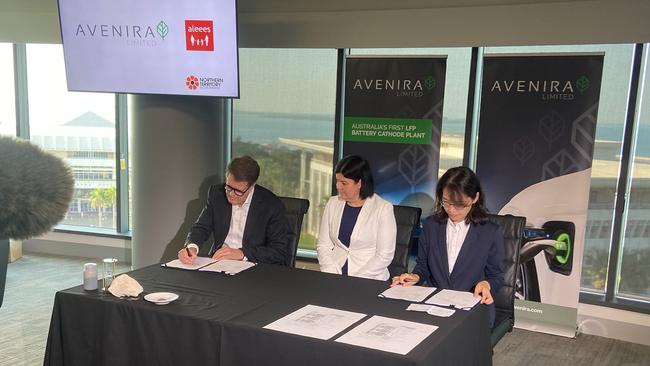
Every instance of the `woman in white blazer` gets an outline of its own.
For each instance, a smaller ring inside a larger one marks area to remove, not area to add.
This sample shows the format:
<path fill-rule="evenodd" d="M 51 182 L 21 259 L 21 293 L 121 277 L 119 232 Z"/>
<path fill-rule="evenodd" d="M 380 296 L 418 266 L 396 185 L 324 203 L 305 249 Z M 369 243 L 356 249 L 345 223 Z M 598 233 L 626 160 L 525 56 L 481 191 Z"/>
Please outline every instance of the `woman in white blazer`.
<path fill-rule="evenodd" d="M 396 224 L 392 204 L 374 193 L 374 185 L 368 162 L 361 157 L 352 155 L 342 159 L 335 168 L 336 184 L 338 195 L 330 198 L 323 213 L 317 246 L 318 258 L 321 271 L 326 272 L 380 280 L 387 280 L 389 276 L 388 268 L 394 256 L 396 241 Z"/>

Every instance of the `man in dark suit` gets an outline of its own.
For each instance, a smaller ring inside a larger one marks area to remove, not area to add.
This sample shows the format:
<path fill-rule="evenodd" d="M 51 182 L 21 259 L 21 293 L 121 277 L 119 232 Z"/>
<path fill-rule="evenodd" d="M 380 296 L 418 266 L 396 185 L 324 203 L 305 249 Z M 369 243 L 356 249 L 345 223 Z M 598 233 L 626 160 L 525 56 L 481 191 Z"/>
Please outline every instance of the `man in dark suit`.
<path fill-rule="evenodd" d="M 178 252 L 178 258 L 184 263 L 192 263 L 198 255 L 199 245 L 213 235 L 214 241 L 208 255 L 215 259 L 245 260 L 259 263 L 278 264 L 285 264 L 288 256 L 290 232 L 283 205 L 279 198 L 269 190 L 256 184 L 260 170 L 258 163 L 249 156 L 242 156 L 234 159 L 228 164 L 225 184 L 210 186 L 207 202 L 198 219 L 192 226 L 186 240 L 185 247 Z"/>

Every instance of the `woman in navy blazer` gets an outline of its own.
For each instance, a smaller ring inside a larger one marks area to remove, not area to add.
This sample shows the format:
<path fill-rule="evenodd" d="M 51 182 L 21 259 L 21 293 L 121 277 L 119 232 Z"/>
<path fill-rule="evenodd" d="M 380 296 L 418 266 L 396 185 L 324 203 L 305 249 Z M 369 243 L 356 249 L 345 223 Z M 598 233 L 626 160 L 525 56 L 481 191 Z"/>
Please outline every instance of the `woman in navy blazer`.
<path fill-rule="evenodd" d="M 481 303 L 490 305 L 490 327 L 494 321 L 494 300 L 492 294 L 497 293 L 503 284 L 503 274 L 502 265 L 504 257 L 503 237 L 499 226 L 488 221 L 480 181 L 473 171 L 465 167 L 456 167 L 448 170 L 440 179 L 436 188 L 436 199 L 433 215 L 425 221 L 419 242 L 417 262 L 412 274 L 406 273 L 393 278 L 392 285 L 428 284 L 439 288 L 473 292 L 477 296 L 481 297 Z"/>

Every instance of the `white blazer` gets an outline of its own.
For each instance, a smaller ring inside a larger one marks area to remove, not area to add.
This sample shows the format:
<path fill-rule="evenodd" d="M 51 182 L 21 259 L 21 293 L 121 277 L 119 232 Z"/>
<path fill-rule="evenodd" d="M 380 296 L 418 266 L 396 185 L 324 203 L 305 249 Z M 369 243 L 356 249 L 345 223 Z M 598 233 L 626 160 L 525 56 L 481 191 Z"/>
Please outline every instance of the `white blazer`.
<path fill-rule="evenodd" d="M 341 219 L 346 202 L 337 196 L 331 197 L 328 202 L 323 213 L 317 245 L 318 258 L 321 271 L 332 273 L 341 274 L 344 263 L 348 260 L 348 275 L 386 281 L 389 277 L 388 267 L 392 261 L 394 255 L 396 243 L 396 223 L 392 204 L 375 194 L 365 200 L 351 235 L 349 248 L 342 244 L 338 237 Z"/>

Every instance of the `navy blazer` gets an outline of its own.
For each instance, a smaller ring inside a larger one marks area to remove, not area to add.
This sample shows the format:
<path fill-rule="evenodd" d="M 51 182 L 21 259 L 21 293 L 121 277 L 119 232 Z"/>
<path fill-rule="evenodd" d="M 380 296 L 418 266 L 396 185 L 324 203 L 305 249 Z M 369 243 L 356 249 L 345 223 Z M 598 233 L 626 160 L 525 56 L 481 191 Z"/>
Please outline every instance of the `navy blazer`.
<path fill-rule="evenodd" d="M 447 218 L 440 223 L 430 216 L 425 222 L 419 239 L 418 256 L 413 273 L 418 274 L 420 278 L 419 284 L 426 282 L 430 285 L 438 288 L 465 291 L 473 291 L 475 285 L 482 280 L 487 280 L 491 287 L 490 291 L 493 298 L 503 285 L 504 275 L 502 265 L 504 258 L 504 242 L 500 227 L 496 224 L 489 222 L 478 224 L 470 223 L 470 227 L 451 274 L 449 272 L 446 237 Z M 493 322 L 494 310 L 492 305 L 491 314 L 491 323 Z"/>
<path fill-rule="evenodd" d="M 245 256 L 251 261 L 260 263 L 288 265 L 290 230 L 285 214 L 284 206 L 277 196 L 267 189 L 259 185 L 255 185 L 250 207 L 248 213 L 242 241 L 242 250 Z M 225 184 L 218 184 L 210 187 L 206 204 L 187 236 L 186 243 L 202 244 L 213 234 L 214 241 L 209 252 L 209 257 L 222 245 L 229 231 L 232 212 L 232 205 L 228 202 L 225 191 Z"/>

